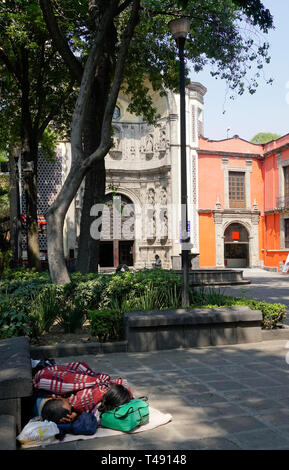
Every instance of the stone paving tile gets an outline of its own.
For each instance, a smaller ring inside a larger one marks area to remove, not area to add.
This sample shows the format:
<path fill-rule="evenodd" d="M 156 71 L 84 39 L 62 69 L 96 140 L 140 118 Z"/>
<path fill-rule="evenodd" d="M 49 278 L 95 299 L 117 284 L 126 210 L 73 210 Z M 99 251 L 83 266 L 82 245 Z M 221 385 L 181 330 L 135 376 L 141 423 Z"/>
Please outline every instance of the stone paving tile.
<path fill-rule="evenodd" d="M 244 431 L 248 431 L 267 428 L 266 425 L 261 422 L 254 417 L 250 416 L 238 416 L 237 418 L 235 417 L 222 418 L 214 421 L 213 425 L 217 426 L 225 434 L 229 433 L 230 434 L 239 433 Z"/>
<path fill-rule="evenodd" d="M 265 396 L 269 398 L 273 398 L 276 400 L 281 400 L 289 398 L 289 387 L 285 385 L 279 385 L 275 386 L 270 386 L 266 387 L 258 388 L 258 392 L 260 392 Z"/>
<path fill-rule="evenodd" d="M 215 369 L 211 367 L 205 365 L 201 365 L 190 367 L 185 367 L 182 365 L 180 369 L 181 369 L 182 373 L 188 374 L 191 375 L 200 375 L 207 374 L 215 372 Z"/>
<path fill-rule="evenodd" d="M 243 378 L 242 381 L 242 385 L 248 387 L 258 388 L 274 386 L 278 386 L 280 384 L 274 380 L 269 379 L 271 378 L 265 377 L 256 376 L 255 378 Z"/>
<path fill-rule="evenodd" d="M 238 380 L 244 379 L 247 378 L 253 378 L 259 375 L 259 374 L 249 369 L 242 368 L 241 370 L 241 367 L 239 371 L 235 371 L 230 373 L 231 378 Z"/>
<path fill-rule="evenodd" d="M 184 395 L 183 398 L 188 404 L 192 404 L 192 405 L 196 404 L 203 405 L 218 403 L 228 403 L 228 401 L 226 401 L 222 395 L 210 392 L 206 392 L 201 394 L 197 394 L 189 393 Z"/>
<path fill-rule="evenodd" d="M 239 406 L 246 409 L 246 408 L 253 413 L 255 412 L 256 413 L 260 410 L 266 410 L 276 409 L 280 408 L 281 405 L 277 401 L 264 398 L 261 398 L 256 397 L 242 401 L 239 402 Z"/>
<path fill-rule="evenodd" d="M 248 400 L 258 398 L 263 399 L 264 395 L 260 390 L 256 391 L 251 389 L 245 389 L 247 390 L 243 390 L 237 391 L 239 390 L 227 391 L 223 391 L 222 394 L 227 400 L 230 400 L 234 402 L 240 402 L 243 400 Z"/>
<path fill-rule="evenodd" d="M 267 375 L 271 377 L 270 378 L 281 384 L 288 384 L 289 386 L 289 375 L 285 374 L 286 373 L 275 371 L 277 372 L 269 374 Z"/>
<path fill-rule="evenodd" d="M 205 405 L 200 406 L 192 405 L 190 409 L 194 412 L 191 415 L 193 421 L 208 421 L 227 416 L 240 416 L 244 414 L 244 410 L 243 410 L 235 404 L 226 403 L 217 403 L 210 405 Z"/>
<path fill-rule="evenodd" d="M 196 440 L 204 438 L 211 437 L 224 436 L 225 432 L 213 422 L 203 421 L 195 422 L 193 423 L 189 420 L 181 420 L 183 421 L 176 422 L 175 425 L 176 430 L 181 434 L 183 441 L 189 440 Z"/>
<path fill-rule="evenodd" d="M 263 422 L 271 426 L 274 426 L 279 428 L 283 426 L 288 426 L 289 422 L 289 408 L 282 408 L 278 410 L 265 410 L 263 413 L 259 415 L 259 419 Z"/>
<path fill-rule="evenodd" d="M 207 384 L 212 388 L 219 391 L 235 390 L 239 390 L 240 389 L 245 388 L 245 385 L 242 383 L 236 381 L 230 380 L 226 380 L 222 381 L 218 381 L 210 382 Z"/>
<path fill-rule="evenodd" d="M 221 437 L 217 437 L 213 438 L 208 438 L 184 441 L 183 445 L 185 446 L 182 448 L 189 450 L 241 450 L 241 447 L 235 443 L 225 438 Z"/>
<path fill-rule="evenodd" d="M 37 447 L 29 448 L 29 451 L 33 450 L 37 451 L 38 450 L 50 450 L 54 451 L 61 450 L 69 451 L 70 450 L 75 451 L 76 449 L 76 442 L 69 442 L 63 443 L 65 442 L 60 442 L 48 446 L 42 447 Z"/>
<path fill-rule="evenodd" d="M 192 383 L 186 384 L 178 383 L 180 384 L 176 384 L 168 385 L 169 389 L 178 393 L 186 394 L 187 393 L 201 393 L 208 392 L 209 388 L 205 385 L 201 383 Z"/>
<path fill-rule="evenodd" d="M 107 438 L 102 437 L 93 439 L 89 439 L 75 442 L 75 446 L 76 450 L 104 450 L 102 451 L 111 450 L 121 450 L 121 449 L 129 451 L 131 450 L 135 450 L 135 443 L 130 435 L 123 435 L 119 436 L 114 436 L 113 439 Z"/>
<path fill-rule="evenodd" d="M 257 431 L 245 433 L 241 433 L 236 437 L 235 435 L 234 441 L 244 450 L 276 450 L 281 448 L 284 449 L 289 449 L 289 438 L 277 432 L 268 429 L 266 430 Z"/>

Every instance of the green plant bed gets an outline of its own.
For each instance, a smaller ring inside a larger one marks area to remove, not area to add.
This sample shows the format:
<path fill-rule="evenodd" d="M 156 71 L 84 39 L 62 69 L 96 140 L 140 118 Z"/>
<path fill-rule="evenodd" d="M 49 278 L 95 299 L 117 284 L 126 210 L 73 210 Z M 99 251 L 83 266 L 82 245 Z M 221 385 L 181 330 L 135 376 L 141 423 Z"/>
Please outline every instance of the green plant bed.
<path fill-rule="evenodd" d="M 0 279 L 0 339 L 23 335 L 36 339 L 45 334 L 50 332 L 52 327 L 56 325 L 60 326 L 64 334 L 70 334 L 82 329 L 84 323 L 90 325 L 91 335 L 101 342 L 123 340 L 123 313 L 127 311 L 146 310 L 160 310 L 181 308 L 181 277 L 172 271 L 158 270 L 144 270 L 133 273 L 129 272 L 107 275 L 72 273 L 71 282 L 63 286 L 51 284 L 48 272 L 38 273 L 22 269 L 17 271 L 10 270 L 4 279 Z M 246 305 L 253 309 L 261 310 L 263 314 L 263 328 L 270 329 L 275 328 L 286 319 L 286 306 L 281 304 L 272 304 L 251 299 L 245 299 L 226 296 L 218 288 L 190 288 L 190 308 L 203 307 L 226 307 L 242 305 Z"/>

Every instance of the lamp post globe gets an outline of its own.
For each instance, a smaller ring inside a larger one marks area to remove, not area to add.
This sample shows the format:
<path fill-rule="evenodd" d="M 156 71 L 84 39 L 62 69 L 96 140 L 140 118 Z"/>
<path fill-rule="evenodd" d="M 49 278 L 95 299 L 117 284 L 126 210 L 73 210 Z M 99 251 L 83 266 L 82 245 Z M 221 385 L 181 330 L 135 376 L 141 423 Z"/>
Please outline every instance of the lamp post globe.
<path fill-rule="evenodd" d="M 186 39 L 188 33 L 190 29 L 190 21 L 186 18 L 179 18 L 177 19 L 171 20 L 168 25 L 169 28 L 171 33 L 174 37 L 176 41 L 180 38 Z"/>

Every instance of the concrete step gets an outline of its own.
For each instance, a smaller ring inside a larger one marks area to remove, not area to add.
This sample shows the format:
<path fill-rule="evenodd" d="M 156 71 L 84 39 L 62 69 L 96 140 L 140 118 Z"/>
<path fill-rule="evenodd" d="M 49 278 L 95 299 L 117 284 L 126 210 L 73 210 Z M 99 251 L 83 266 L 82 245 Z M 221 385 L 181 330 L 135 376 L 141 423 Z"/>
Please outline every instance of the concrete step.
<path fill-rule="evenodd" d="M 0 415 L 0 450 L 16 450 L 16 421 L 14 416 L 10 415 Z"/>

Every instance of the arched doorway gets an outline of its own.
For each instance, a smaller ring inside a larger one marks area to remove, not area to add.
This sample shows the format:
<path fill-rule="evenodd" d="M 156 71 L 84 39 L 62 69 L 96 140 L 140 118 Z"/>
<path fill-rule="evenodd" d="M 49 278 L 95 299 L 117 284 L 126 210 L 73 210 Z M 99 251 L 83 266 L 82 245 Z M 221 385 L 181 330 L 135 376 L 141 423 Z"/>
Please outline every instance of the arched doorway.
<path fill-rule="evenodd" d="M 135 235 L 134 231 L 135 227 L 135 223 L 134 204 L 128 197 L 121 194 L 113 194 L 111 193 L 106 195 L 105 202 L 102 214 L 102 223 L 100 241 L 100 257 L 99 261 L 100 267 L 116 267 L 121 264 L 125 264 L 128 266 L 134 266 L 135 248 Z"/>
<path fill-rule="evenodd" d="M 242 224 L 236 223 L 232 223 L 225 229 L 224 236 L 224 250 L 225 266 L 232 268 L 244 268 L 249 266 L 249 235 L 247 230 Z"/>

